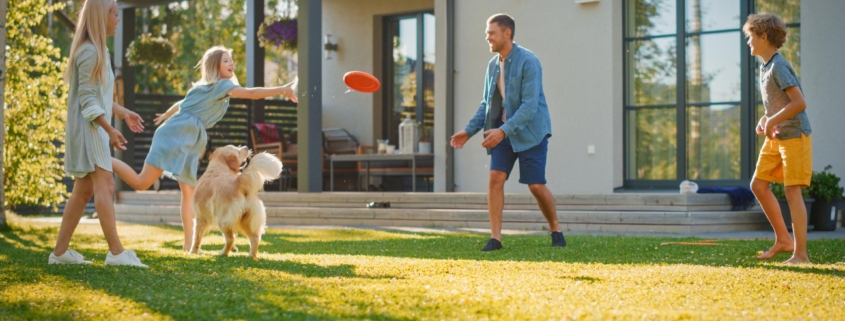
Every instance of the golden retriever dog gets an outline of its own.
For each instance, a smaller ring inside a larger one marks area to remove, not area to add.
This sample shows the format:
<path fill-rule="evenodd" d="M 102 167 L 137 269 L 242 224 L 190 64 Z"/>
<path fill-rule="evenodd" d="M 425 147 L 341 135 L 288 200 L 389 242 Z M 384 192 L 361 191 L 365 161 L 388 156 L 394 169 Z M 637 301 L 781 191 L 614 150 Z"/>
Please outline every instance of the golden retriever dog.
<path fill-rule="evenodd" d="M 271 181 L 279 177 L 282 170 L 282 162 L 271 154 L 261 153 L 252 157 L 249 164 L 240 172 L 240 165 L 250 157 L 250 151 L 245 147 L 237 147 L 229 145 L 215 149 L 209 158 L 209 166 L 198 182 L 193 199 L 193 206 L 196 217 L 191 253 L 199 254 L 203 237 L 214 224 L 218 226 L 225 238 L 225 245 L 219 254 L 225 257 L 234 247 L 235 232 L 240 232 L 250 240 L 250 256 L 253 260 L 258 261 L 258 247 L 266 222 L 266 214 L 264 205 L 257 194 L 266 181 Z"/>

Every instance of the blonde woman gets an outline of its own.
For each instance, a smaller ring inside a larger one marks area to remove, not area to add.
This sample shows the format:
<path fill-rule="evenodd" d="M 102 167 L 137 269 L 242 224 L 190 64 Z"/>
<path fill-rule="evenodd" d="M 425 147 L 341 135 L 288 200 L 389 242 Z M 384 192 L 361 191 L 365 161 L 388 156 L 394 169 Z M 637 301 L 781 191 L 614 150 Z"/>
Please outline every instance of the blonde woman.
<path fill-rule="evenodd" d="M 64 80 L 69 86 L 64 162 L 67 175 L 72 176 L 75 180 L 71 196 L 66 205 L 55 248 L 49 257 L 48 264 L 90 264 L 78 252 L 68 249 L 71 238 L 89 200 L 93 197 L 101 226 L 109 248 L 104 265 L 125 265 L 145 267 L 133 251 L 124 249 L 117 233 L 113 201 L 114 189 L 110 151 L 111 146 L 125 151 L 125 138 L 109 124 L 113 113 L 124 118 L 129 128 L 136 133 L 144 130 L 140 116 L 112 101 L 114 76 L 110 66 L 109 54 L 106 44 L 106 36 L 113 36 L 118 22 L 118 8 L 115 0 L 86 0 L 81 10 L 77 27 L 72 43 Z"/>
<path fill-rule="evenodd" d="M 181 213 L 184 235 L 183 251 L 189 251 L 191 244 L 194 221 L 194 214 L 192 200 L 196 184 L 199 161 L 205 150 L 207 142 L 207 129 L 213 126 L 222 119 L 229 105 L 229 98 L 261 99 L 272 96 L 283 95 L 296 102 L 295 89 L 296 81 L 284 86 L 264 88 L 244 88 L 239 86 L 234 73 L 235 65 L 231 55 L 231 50 L 221 46 L 215 46 L 206 51 L 197 66 L 201 71 L 201 80 L 195 83 L 183 99 L 155 119 L 155 125 L 165 122 L 155 132 L 150 149 L 141 172 L 137 173 L 124 162 L 113 158 L 112 163 L 116 174 L 135 190 L 147 190 L 163 173 L 178 181 L 181 191 Z"/>

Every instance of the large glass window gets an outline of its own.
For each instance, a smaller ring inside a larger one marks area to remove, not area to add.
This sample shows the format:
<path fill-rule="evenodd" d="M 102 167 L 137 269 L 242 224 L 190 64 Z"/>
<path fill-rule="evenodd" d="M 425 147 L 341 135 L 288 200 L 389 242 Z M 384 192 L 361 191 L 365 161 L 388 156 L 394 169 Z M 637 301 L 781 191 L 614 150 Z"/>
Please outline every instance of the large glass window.
<path fill-rule="evenodd" d="M 434 120 L 434 106 L 435 20 L 433 15 L 429 13 L 414 14 L 390 17 L 386 19 L 386 44 L 385 48 L 389 49 L 386 57 L 385 98 L 383 137 L 388 138 L 391 144 L 398 144 L 398 127 L 408 114 L 417 121 L 430 133 Z"/>
<path fill-rule="evenodd" d="M 677 94 L 677 43 L 675 35 L 677 31 L 677 13 L 674 1 L 646 0 L 634 0 L 627 3 L 625 58 L 627 69 L 626 73 L 627 159 L 627 178 L 646 180 L 670 180 L 676 178 L 677 128 L 676 124 Z"/>
<path fill-rule="evenodd" d="M 685 54 L 686 97 L 685 108 L 686 179 L 695 180 L 735 180 L 740 179 L 741 164 L 740 163 L 741 117 L 740 113 L 741 91 L 740 61 L 742 40 L 739 2 L 735 0 L 685 0 Z"/>
<path fill-rule="evenodd" d="M 800 73 L 799 48 L 799 0 L 629 0 L 625 4 L 625 149 L 625 183 L 630 187 L 676 188 L 678 181 L 688 179 L 711 184 L 730 184 L 748 180 L 753 173 L 756 153 L 747 149 L 759 150 L 759 143 L 753 125 L 763 112 L 756 78 L 759 68 L 758 58 L 750 57 L 741 28 L 748 14 L 754 12 L 769 12 L 780 16 L 788 25 L 789 38 L 781 53 Z"/>

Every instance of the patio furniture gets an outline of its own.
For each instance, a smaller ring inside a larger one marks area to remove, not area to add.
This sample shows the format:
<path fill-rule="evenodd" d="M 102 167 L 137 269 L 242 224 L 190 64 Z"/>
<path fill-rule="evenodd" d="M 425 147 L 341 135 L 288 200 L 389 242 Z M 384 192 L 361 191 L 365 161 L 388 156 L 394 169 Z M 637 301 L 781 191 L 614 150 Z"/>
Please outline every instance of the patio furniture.
<path fill-rule="evenodd" d="M 254 154 L 266 152 L 275 156 L 281 160 L 283 164 L 283 168 L 280 179 L 278 179 L 280 191 L 285 191 L 289 188 L 296 169 L 297 160 L 295 152 L 291 156 L 281 127 L 270 123 L 254 123 L 250 128 L 250 137 Z"/>
<path fill-rule="evenodd" d="M 359 144 L 356 138 L 344 128 L 336 127 L 322 129 L 322 142 L 323 148 L 321 162 L 322 172 L 329 175 L 330 171 L 329 165 L 326 160 L 332 155 L 354 154 L 358 151 Z M 297 131 L 293 130 L 289 135 L 282 137 L 282 142 L 283 150 L 281 159 L 285 168 L 289 170 L 290 180 L 297 177 Z M 357 164 L 345 164 L 335 169 L 334 173 L 357 174 Z M 250 130 L 257 133 L 258 129 L 254 127 Z M 283 169 L 283 176 L 285 175 Z"/>
<path fill-rule="evenodd" d="M 335 163 L 352 162 L 357 163 L 357 171 L 360 177 L 363 174 L 365 178 L 366 191 L 369 191 L 369 180 L 370 176 L 406 176 L 410 175 L 412 179 L 412 191 L 416 192 L 416 178 L 418 174 L 423 175 L 433 175 L 433 154 L 385 154 L 367 153 L 367 151 L 372 151 L 377 149 L 372 146 L 361 146 L 354 155 L 329 155 L 330 171 L 330 180 L 331 182 L 330 191 L 334 191 L 334 184 Z M 421 164 L 426 167 L 418 167 Z"/>

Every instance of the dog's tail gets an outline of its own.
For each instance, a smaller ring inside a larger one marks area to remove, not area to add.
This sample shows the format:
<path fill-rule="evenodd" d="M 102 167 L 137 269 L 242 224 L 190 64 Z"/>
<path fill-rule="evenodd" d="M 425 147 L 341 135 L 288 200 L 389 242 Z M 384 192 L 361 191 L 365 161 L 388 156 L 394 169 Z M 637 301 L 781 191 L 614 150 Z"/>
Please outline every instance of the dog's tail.
<path fill-rule="evenodd" d="M 253 157 L 248 165 L 238 179 L 239 186 L 254 190 L 260 189 L 263 185 L 265 181 L 271 181 L 278 178 L 280 176 L 283 166 L 280 160 L 276 157 L 263 151 Z"/>

